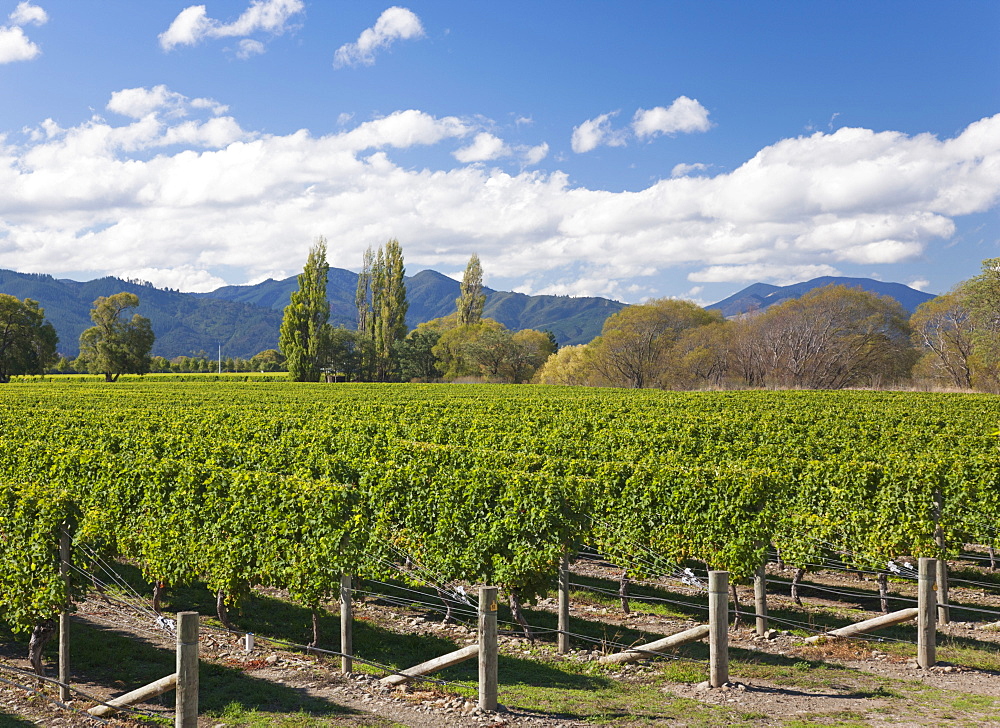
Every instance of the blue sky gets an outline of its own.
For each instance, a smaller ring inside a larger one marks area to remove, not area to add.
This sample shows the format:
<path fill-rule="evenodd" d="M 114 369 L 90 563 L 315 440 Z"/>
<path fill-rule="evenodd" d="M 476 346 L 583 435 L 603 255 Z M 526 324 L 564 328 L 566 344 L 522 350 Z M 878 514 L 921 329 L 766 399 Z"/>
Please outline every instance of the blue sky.
<path fill-rule="evenodd" d="M 561 2 L 412 2 L 404 4 L 302 0 L 207 0 L 203 3 L 120 0 L 0 0 L 0 267 L 85 280 L 110 273 L 189 291 L 295 275 L 317 235 L 327 237 L 331 266 L 358 269 L 364 248 L 399 238 L 410 274 L 427 267 L 458 276 L 472 252 L 482 257 L 488 286 L 534 293 L 606 296 L 630 302 L 670 295 L 710 303 L 756 281 L 784 284 L 823 275 L 867 276 L 941 293 L 978 272 L 981 259 L 1000 255 L 1000 2 Z"/>

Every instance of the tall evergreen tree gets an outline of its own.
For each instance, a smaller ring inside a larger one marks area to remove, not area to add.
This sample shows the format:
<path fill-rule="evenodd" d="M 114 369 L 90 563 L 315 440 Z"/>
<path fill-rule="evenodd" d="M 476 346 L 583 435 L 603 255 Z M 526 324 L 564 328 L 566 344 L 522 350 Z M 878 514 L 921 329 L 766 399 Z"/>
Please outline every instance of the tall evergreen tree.
<path fill-rule="evenodd" d="M 324 362 L 329 334 L 329 302 L 327 296 L 327 285 L 329 266 L 326 259 L 326 241 L 321 236 L 310 250 L 303 273 L 298 276 L 298 289 L 292 293 L 290 304 L 285 308 L 279 336 L 279 345 L 282 353 L 285 357 L 290 377 L 295 381 L 318 382 Z"/>
<path fill-rule="evenodd" d="M 459 324 L 463 326 L 477 325 L 481 319 L 486 297 L 482 292 L 483 284 L 483 274 L 481 265 L 477 254 L 473 254 L 470 259 L 465 270 L 461 284 L 461 295 L 456 301 Z"/>

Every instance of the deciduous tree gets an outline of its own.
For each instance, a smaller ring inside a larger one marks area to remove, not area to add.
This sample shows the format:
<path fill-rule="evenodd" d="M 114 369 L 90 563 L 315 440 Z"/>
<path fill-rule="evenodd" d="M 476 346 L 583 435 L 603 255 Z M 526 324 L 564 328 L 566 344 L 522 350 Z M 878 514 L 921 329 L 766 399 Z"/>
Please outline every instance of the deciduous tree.
<path fill-rule="evenodd" d="M 394 352 L 396 343 L 406 337 L 407 329 L 405 320 L 408 308 L 404 278 L 405 269 L 401 245 L 394 239 L 390 239 L 378 252 L 372 272 L 372 323 L 375 357 L 375 378 L 380 381 L 390 380 L 394 367 Z"/>
<path fill-rule="evenodd" d="M 658 299 L 645 304 L 626 307 L 606 320 L 600 338 L 594 342 L 594 365 L 607 380 L 617 385 L 638 388 L 656 386 L 666 367 L 668 352 L 686 330 L 722 320 L 720 312 L 706 310 L 689 301 L 673 299 Z"/>
<path fill-rule="evenodd" d="M 137 295 L 127 292 L 123 292 L 107 297 L 100 297 L 95 300 L 90 315 L 95 325 L 82 333 L 80 339 L 80 360 L 90 373 L 104 374 L 106 382 L 115 382 L 122 373 L 143 374 L 149 372 L 151 363 L 150 354 L 155 338 L 149 319 L 135 313 L 128 321 L 123 318 L 127 310 L 138 307 L 140 302 Z"/>
<path fill-rule="evenodd" d="M 326 258 L 326 242 L 321 236 L 310 250 L 303 273 L 298 276 L 298 289 L 292 293 L 290 304 L 285 308 L 279 336 L 279 345 L 282 353 L 285 357 L 290 377 L 295 381 L 306 382 L 318 382 L 326 353 L 328 332 L 329 304 L 327 296 L 328 264 Z"/>
<path fill-rule="evenodd" d="M 486 297 L 482 292 L 483 284 L 483 272 L 478 255 L 473 254 L 466 267 L 460 289 L 461 293 L 460 297 L 456 300 L 458 317 L 460 325 L 473 325 L 478 323 L 481 318 Z"/>
<path fill-rule="evenodd" d="M 0 294 L 0 383 L 8 383 L 12 375 L 27 374 L 42 374 L 46 368 L 57 360 L 56 352 L 57 336 L 53 326 L 44 319 L 44 309 L 40 308 L 38 302 L 28 298 L 22 301 L 11 295 Z"/>
<path fill-rule="evenodd" d="M 914 343 L 925 352 L 932 371 L 940 372 L 955 387 L 972 388 L 973 322 L 969 310 L 964 304 L 960 294 L 952 292 L 927 301 L 919 306 L 910 319 Z"/>

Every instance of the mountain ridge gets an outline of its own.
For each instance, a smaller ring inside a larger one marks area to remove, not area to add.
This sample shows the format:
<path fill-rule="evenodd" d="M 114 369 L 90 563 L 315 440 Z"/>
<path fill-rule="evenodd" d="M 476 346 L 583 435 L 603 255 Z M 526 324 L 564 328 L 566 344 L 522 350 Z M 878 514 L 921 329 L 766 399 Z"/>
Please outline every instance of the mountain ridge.
<path fill-rule="evenodd" d="M 835 276 L 823 276 L 803 282 L 782 286 L 763 283 L 755 283 L 720 301 L 705 307 L 709 309 L 720 310 L 727 318 L 753 312 L 759 312 L 788 300 L 800 297 L 812 290 L 828 285 L 842 285 L 861 288 L 879 295 L 886 295 L 898 301 L 911 315 L 921 303 L 936 297 L 936 296 L 899 283 L 878 281 L 873 279 Z"/>
<path fill-rule="evenodd" d="M 225 286 L 208 293 L 189 293 L 157 288 L 144 282 L 105 277 L 84 282 L 56 278 L 47 274 L 27 274 L 0 269 L 0 292 L 37 300 L 60 337 L 58 352 L 73 359 L 79 353 L 79 335 L 91 325 L 89 314 L 94 299 L 128 290 L 141 298 L 137 313 L 150 319 L 156 338 L 152 354 L 167 357 L 205 355 L 212 358 L 221 344 L 223 356 L 248 358 L 265 349 L 277 348 L 282 313 L 297 285 L 297 276 L 242 286 Z M 560 345 L 586 343 L 600 334 L 605 319 L 627 306 L 611 299 L 527 294 L 484 288 L 486 299 L 483 314 L 514 330 L 527 328 L 552 331 Z M 934 296 L 898 283 L 885 283 L 870 279 L 827 276 L 787 286 L 756 283 L 706 308 L 721 310 L 727 317 L 760 310 L 828 284 L 852 285 L 895 298 L 909 311 Z M 423 270 L 406 278 L 409 306 L 407 326 L 452 314 L 461 289 L 459 282 L 434 270 Z M 358 273 L 331 267 L 328 278 L 328 296 L 331 306 L 330 324 L 354 330 L 356 319 L 354 299 Z"/>

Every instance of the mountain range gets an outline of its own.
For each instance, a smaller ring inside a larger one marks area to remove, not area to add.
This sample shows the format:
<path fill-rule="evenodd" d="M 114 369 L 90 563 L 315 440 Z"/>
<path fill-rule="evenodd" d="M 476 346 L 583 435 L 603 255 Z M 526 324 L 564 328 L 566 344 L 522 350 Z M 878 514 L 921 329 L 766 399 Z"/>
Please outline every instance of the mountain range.
<path fill-rule="evenodd" d="M 157 338 L 152 353 L 170 358 L 181 355 L 215 356 L 220 345 L 224 356 L 247 358 L 263 350 L 277 347 L 281 315 L 297 285 L 297 276 L 242 286 L 225 286 L 209 293 L 187 293 L 155 288 L 149 283 L 107 277 L 85 282 L 57 278 L 44 274 L 26 274 L 0 269 L 0 292 L 38 301 L 59 335 L 59 353 L 72 358 L 78 354 L 79 335 L 91 325 L 89 315 L 94 299 L 127 290 L 140 298 L 138 313 L 149 318 Z M 586 343 L 598 335 L 606 318 L 624 308 L 625 304 L 605 298 L 533 295 L 487 289 L 483 316 L 493 318 L 513 330 L 529 328 L 552 331 L 560 345 Z M 841 283 L 897 298 L 909 311 L 934 296 L 897 283 L 887 283 L 861 278 L 826 277 L 783 287 L 758 282 L 709 307 L 730 316 L 763 309 L 824 285 Z M 460 287 L 457 281 L 432 270 L 425 270 L 405 279 L 409 304 L 407 323 L 410 327 L 454 312 Z M 331 307 L 330 320 L 333 325 L 355 328 L 356 314 L 354 299 L 358 274 L 343 269 L 330 268 L 327 292 Z"/>
<path fill-rule="evenodd" d="M 797 298 L 814 289 L 829 285 L 842 285 L 854 288 L 858 288 L 895 299 L 911 314 L 922 303 L 936 296 L 899 283 L 883 282 L 866 278 L 857 278 L 825 276 L 802 282 L 784 286 L 779 286 L 763 283 L 756 283 L 706 308 L 720 310 L 727 318 L 751 312 L 758 312 L 792 298 Z"/>
<path fill-rule="evenodd" d="M 248 358 L 263 350 L 277 347 L 282 313 L 298 283 L 296 276 L 281 280 L 269 280 L 253 285 L 223 287 L 209 293 L 186 293 L 155 288 L 148 283 L 109 277 L 83 282 L 57 278 L 44 274 L 26 274 L 0 269 L 0 292 L 38 301 L 59 335 L 59 353 L 72 358 L 79 353 L 79 335 L 92 324 L 88 315 L 95 298 L 125 291 L 136 293 L 141 302 L 136 312 L 150 319 L 156 338 L 152 354 L 171 358 L 181 355 L 206 355 L 213 359 L 221 344 L 223 356 Z M 597 297 L 537 296 L 487 289 L 484 316 L 496 319 L 512 330 L 528 328 L 553 331 L 559 344 L 585 343 L 599 334 L 605 318 L 625 307 L 623 303 Z M 406 322 L 411 329 L 419 323 L 453 313 L 460 290 L 458 281 L 427 269 L 405 279 L 409 308 Z M 330 268 L 328 282 L 331 324 L 353 329 L 356 324 L 355 292 L 358 274 L 342 269 Z"/>

